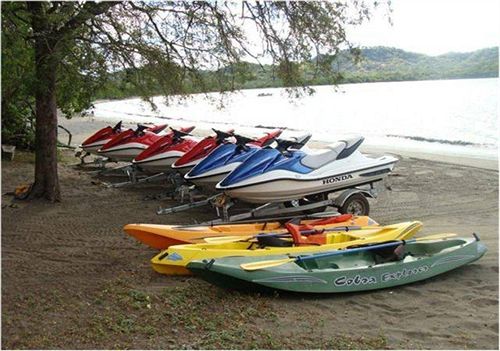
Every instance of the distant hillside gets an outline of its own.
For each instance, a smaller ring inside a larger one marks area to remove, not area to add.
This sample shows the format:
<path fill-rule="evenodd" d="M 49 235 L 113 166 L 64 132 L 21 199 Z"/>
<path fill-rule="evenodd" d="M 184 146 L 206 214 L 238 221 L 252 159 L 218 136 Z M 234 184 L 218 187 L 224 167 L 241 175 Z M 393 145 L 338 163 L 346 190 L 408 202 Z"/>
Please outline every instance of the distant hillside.
<path fill-rule="evenodd" d="M 336 83 L 351 83 L 393 81 L 474 78 L 498 77 L 499 73 L 498 62 L 499 57 L 498 48 L 488 48 L 466 53 L 449 53 L 437 56 L 432 56 L 404 51 L 400 49 L 387 47 L 361 48 L 361 60 L 356 64 L 348 51 L 342 52 L 336 57 L 324 57 L 316 58 L 309 62 L 304 62 L 298 65 L 306 78 L 306 83 L 310 85 L 323 85 Z M 284 83 L 275 74 L 275 67 L 268 65 L 261 66 L 256 64 L 248 63 L 242 63 L 236 68 L 227 67 L 217 73 L 209 71 L 200 72 L 205 78 L 205 89 L 216 91 L 219 87 L 221 71 L 223 76 L 235 69 L 242 71 L 236 79 L 227 78 L 227 88 L 244 89 L 274 87 L 283 87 Z M 133 70 L 115 72 L 110 78 L 108 82 L 97 94 L 96 98 L 122 98 L 142 95 L 132 83 Z M 315 74 L 315 67 L 318 59 L 331 61 L 332 68 L 339 73 L 334 77 Z M 152 83 L 148 85 L 147 94 L 152 95 L 158 95 L 163 93 L 160 87 Z M 197 82 L 192 82 L 192 87 L 188 92 L 200 92 Z"/>
<path fill-rule="evenodd" d="M 400 49 L 384 47 L 362 48 L 361 53 L 363 58 L 360 63 L 354 65 L 346 56 L 333 63 L 339 71 L 344 74 L 346 81 L 388 81 L 440 79 L 498 77 L 498 61 L 498 48 L 487 48 L 468 53 L 449 53 L 437 56 L 431 56 L 409 52 Z"/>
<path fill-rule="evenodd" d="M 498 77 L 499 72 L 498 63 L 499 54 L 497 48 L 487 48 L 468 53 L 449 53 L 437 56 L 432 56 L 404 51 L 400 49 L 387 47 L 373 47 L 361 49 L 361 60 L 355 64 L 352 57 L 346 50 L 333 59 L 332 66 L 340 75 L 340 83 L 419 80 L 444 79 L 477 78 Z M 243 88 L 255 88 L 269 86 L 282 86 L 280 79 L 273 79 L 272 66 L 265 66 L 263 71 L 261 67 L 249 63 L 254 79 L 243 83 Z M 332 84 L 332 79 L 328 77 L 314 77 L 313 70 L 317 57 L 311 63 L 304 64 L 306 75 L 310 77 L 310 84 Z"/>

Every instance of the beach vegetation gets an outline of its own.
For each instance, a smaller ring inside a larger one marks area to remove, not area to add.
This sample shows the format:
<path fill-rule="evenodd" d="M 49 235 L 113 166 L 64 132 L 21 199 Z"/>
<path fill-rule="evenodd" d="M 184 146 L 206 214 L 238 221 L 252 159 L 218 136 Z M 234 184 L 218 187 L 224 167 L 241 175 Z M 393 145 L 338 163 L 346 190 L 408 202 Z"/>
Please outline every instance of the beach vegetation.
<path fill-rule="evenodd" d="M 110 80 L 116 80 L 115 73 L 121 71 L 126 80 L 108 88 L 126 95 L 131 89 L 146 99 L 159 92 L 165 96 L 189 94 L 193 89 L 210 92 L 216 86 L 218 91 L 233 90 L 251 74 L 241 58 L 249 56 L 257 61 L 264 56 L 275 64 L 274 76 L 294 94 L 298 92 L 311 92 L 300 62 L 311 61 L 313 57 L 336 56 L 341 50 L 348 49 L 354 56 L 358 54 L 346 37 L 346 26 L 360 24 L 369 19 L 376 7 L 386 6 L 389 1 L 377 2 L 361 0 L 344 2 L 247 2 L 239 3 L 203 1 L 189 2 L 158 1 L 154 2 L 2 2 L 2 133 L 6 140 L 34 147 L 36 156 L 34 182 L 29 198 L 45 198 L 51 201 L 59 201 L 61 197 L 57 168 L 57 122 L 58 110 L 68 117 L 91 106 L 96 91 Z M 317 59 L 313 76 L 329 76 L 334 79 L 338 76 L 332 66 Z M 249 40 L 245 26 L 252 27 L 259 40 Z"/>

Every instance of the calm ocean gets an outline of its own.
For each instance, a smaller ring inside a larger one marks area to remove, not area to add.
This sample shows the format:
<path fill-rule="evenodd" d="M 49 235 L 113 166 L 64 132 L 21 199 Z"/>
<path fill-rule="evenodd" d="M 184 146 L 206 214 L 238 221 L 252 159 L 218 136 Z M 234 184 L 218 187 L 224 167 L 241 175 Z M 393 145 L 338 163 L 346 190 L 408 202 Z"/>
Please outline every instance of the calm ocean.
<path fill-rule="evenodd" d="M 162 97 L 155 97 L 154 101 L 159 109 L 155 111 L 139 99 L 134 99 L 97 103 L 94 112 L 97 118 L 114 119 L 135 122 L 169 123 L 175 126 L 194 124 L 200 129 L 233 127 L 241 133 L 256 135 L 262 133 L 254 127 L 287 127 L 292 134 L 308 131 L 313 134 L 313 140 L 332 141 L 351 135 L 365 135 L 365 146 L 391 147 L 440 153 L 465 154 L 494 160 L 497 156 L 499 78 L 484 79 L 368 83 L 339 85 L 336 89 L 331 86 L 318 86 L 314 95 L 292 100 L 283 89 L 259 89 L 242 91 L 226 96 L 223 101 L 224 108 L 220 108 L 220 94 L 195 95 L 185 100 L 173 98 L 167 107 Z"/>

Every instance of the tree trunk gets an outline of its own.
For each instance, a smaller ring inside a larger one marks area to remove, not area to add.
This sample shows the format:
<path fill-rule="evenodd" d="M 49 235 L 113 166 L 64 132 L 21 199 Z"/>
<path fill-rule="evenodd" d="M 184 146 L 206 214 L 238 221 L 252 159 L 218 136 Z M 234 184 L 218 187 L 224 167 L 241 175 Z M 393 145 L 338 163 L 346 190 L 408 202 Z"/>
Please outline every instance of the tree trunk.
<path fill-rule="evenodd" d="M 36 95 L 36 122 L 35 143 L 36 147 L 35 162 L 35 182 L 31 191 L 31 197 L 43 197 L 51 201 L 60 201 L 60 192 L 57 163 L 57 110 L 55 90 L 56 80 L 56 67 L 49 67 L 50 65 L 41 64 L 37 66 L 37 75 L 39 83 L 46 85 L 44 89 L 39 89 Z"/>
<path fill-rule="evenodd" d="M 35 35 L 35 47 L 36 93 L 35 97 L 36 101 L 35 162 L 35 181 L 30 193 L 30 198 L 45 198 L 51 201 L 61 201 L 57 164 L 57 120 L 56 87 L 57 56 L 54 50 L 55 46 L 55 41 L 47 35 L 46 21 L 43 21 L 40 11 L 43 11 L 39 2 L 28 6 L 32 8 L 33 18 L 33 27 Z"/>

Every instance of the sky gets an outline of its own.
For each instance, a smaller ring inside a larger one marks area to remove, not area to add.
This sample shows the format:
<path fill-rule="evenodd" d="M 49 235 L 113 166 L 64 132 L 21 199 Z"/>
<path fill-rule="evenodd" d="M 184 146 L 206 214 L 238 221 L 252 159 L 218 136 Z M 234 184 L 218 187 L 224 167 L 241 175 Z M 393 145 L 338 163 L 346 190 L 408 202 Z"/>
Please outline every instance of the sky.
<path fill-rule="evenodd" d="M 361 46 L 388 46 L 430 55 L 437 55 L 449 52 L 468 52 L 487 47 L 499 46 L 500 38 L 500 0 L 392 0 L 392 7 L 393 11 L 391 17 L 393 23 L 392 27 L 385 16 L 387 11 L 377 11 L 371 21 L 349 30 L 348 39 Z"/>

